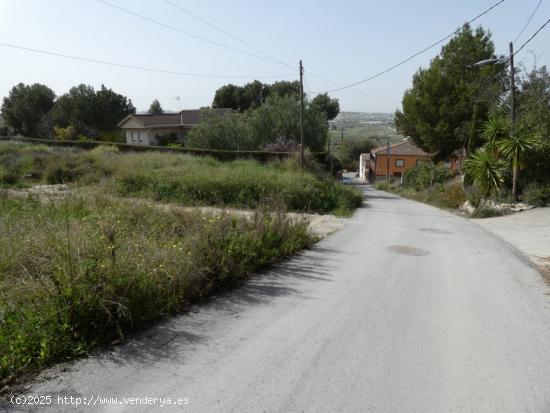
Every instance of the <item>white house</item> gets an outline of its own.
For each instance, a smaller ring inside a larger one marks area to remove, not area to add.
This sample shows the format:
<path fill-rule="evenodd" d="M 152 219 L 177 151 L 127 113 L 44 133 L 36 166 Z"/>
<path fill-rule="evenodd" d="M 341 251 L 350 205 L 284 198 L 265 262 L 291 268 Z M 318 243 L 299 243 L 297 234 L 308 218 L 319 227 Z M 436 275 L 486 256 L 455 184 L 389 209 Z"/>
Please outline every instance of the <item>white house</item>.
<path fill-rule="evenodd" d="M 177 143 L 184 143 L 185 136 L 188 131 L 199 122 L 202 114 L 211 114 L 215 116 L 222 116 L 229 112 L 233 111 L 232 109 L 218 108 L 220 109 L 188 110 L 183 110 L 177 113 L 168 113 L 151 115 L 145 114 L 130 114 L 116 125 L 124 130 L 127 143 L 146 145 L 159 145 L 159 136 L 164 136 L 174 134 Z"/>

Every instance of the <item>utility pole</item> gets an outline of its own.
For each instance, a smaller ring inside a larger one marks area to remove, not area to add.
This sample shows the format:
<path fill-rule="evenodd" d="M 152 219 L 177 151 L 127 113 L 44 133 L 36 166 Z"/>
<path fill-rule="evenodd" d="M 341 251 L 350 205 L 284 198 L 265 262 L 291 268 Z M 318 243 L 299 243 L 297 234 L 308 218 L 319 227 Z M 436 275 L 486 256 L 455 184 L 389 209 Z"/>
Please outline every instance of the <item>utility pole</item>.
<path fill-rule="evenodd" d="M 341 133 L 341 143 L 343 143 L 344 137 L 344 129 L 342 126 Z"/>
<path fill-rule="evenodd" d="M 511 81 L 511 135 L 514 136 L 515 132 L 515 74 L 514 59 L 513 44 L 511 41 L 509 45 L 510 53 L 510 59 Z M 514 199 L 516 202 L 518 198 L 517 193 L 517 178 L 519 171 L 519 166 L 514 164 L 513 169 L 513 177 L 512 192 Z"/>
<path fill-rule="evenodd" d="M 303 117 L 304 105 L 303 82 L 303 69 L 302 60 L 299 61 L 300 85 L 300 141 L 300 148 L 301 152 L 300 156 L 301 166 L 302 170 L 304 167 L 304 134 Z"/>
<path fill-rule="evenodd" d="M 386 181 L 389 182 L 390 180 L 390 156 L 391 152 L 390 145 L 390 139 L 388 135 L 387 142 L 387 156 L 386 169 L 387 167 L 386 176 Z"/>
<path fill-rule="evenodd" d="M 511 120 L 512 134 L 514 134 L 515 118 L 515 73 L 514 60 L 513 43 L 511 42 L 509 43 L 510 55 L 511 81 Z"/>

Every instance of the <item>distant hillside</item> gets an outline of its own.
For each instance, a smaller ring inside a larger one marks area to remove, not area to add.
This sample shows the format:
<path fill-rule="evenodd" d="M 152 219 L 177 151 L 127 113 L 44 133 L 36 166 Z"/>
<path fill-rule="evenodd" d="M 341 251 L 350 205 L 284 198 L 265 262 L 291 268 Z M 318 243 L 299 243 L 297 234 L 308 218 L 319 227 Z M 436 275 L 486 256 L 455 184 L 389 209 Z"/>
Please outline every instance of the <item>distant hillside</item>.
<path fill-rule="evenodd" d="M 342 128 L 344 132 L 344 139 L 359 140 L 369 138 L 377 143 L 381 143 L 386 142 L 388 137 L 393 142 L 403 139 L 403 135 L 398 134 L 395 128 L 394 117 L 392 113 L 378 113 L 356 112 L 341 112 L 334 120 L 330 122 L 330 133 L 332 138 L 341 138 Z"/>

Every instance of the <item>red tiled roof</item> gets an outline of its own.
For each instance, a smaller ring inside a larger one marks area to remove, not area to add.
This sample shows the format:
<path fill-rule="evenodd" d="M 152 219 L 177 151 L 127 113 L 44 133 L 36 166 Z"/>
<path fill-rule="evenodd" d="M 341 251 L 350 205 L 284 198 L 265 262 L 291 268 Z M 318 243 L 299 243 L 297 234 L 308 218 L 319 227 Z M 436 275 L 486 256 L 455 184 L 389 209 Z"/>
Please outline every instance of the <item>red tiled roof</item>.
<path fill-rule="evenodd" d="M 390 144 L 390 155 L 401 155 L 424 156 L 430 156 L 430 155 L 415 145 L 411 141 L 407 140 L 398 143 Z M 370 153 L 379 154 L 387 154 L 387 145 L 381 145 L 372 149 Z"/>

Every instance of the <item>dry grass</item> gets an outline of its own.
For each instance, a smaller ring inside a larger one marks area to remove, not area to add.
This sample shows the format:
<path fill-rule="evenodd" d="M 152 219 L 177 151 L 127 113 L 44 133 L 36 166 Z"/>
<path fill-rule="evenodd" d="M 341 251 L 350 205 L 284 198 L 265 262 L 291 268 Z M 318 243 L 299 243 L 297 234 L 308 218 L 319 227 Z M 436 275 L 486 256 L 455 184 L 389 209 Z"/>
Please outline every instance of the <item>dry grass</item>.
<path fill-rule="evenodd" d="M 64 201 L 44 203 L 35 198 L 0 198 L 0 252 L 0 383 L 63 358 L 84 354 L 93 345 L 123 339 L 128 332 L 138 329 L 156 318 L 181 311 L 190 303 L 199 302 L 219 291 L 239 285 L 253 272 L 302 249 L 314 241 L 308 231 L 306 220 L 286 218 L 286 214 L 258 211 L 248 219 L 222 214 L 206 216 L 196 213 L 181 211 L 163 211 L 148 205 L 97 198 L 93 200 L 67 197 Z"/>

